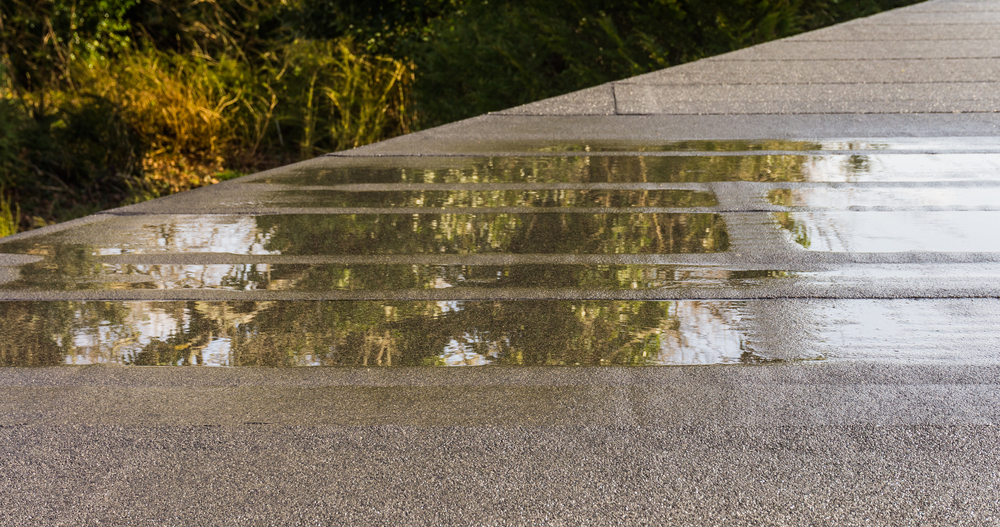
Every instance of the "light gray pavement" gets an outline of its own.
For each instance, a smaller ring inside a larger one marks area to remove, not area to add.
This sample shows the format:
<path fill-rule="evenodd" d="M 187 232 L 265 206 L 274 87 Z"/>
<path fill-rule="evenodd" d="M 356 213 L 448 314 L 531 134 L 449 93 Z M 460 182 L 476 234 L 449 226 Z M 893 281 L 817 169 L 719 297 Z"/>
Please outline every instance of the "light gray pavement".
<path fill-rule="evenodd" d="M 7 525 L 245 524 L 1000 525 L 1000 189 L 1000 1 L 936 0 L 772 43 L 432 129 L 331 156 L 12 237 L 0 244 L 0 359 L 6 363 L 97 362 L 179 362 L 298 365 L 346 361 L 339 348 L 357 348 L 346 364 L 397 364 L 390 368 L 158 368 L 106 365 L 0 369 L 0 523 Z M 506 357 L 513 363 L 623 364 L 622 352 L 673 366 L 420 368 L 399 365 Z M 531 358 L 535 347 L 550 353 L 548 362 Z M 411 355 L 437 344 L 437 355 Z"/>

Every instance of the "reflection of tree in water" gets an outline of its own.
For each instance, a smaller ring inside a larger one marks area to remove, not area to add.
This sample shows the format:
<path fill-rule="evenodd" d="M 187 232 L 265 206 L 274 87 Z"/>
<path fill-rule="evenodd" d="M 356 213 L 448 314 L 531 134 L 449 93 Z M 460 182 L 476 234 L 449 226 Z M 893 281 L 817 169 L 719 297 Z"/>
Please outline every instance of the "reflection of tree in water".
<path fill-rule="evenodd" d="M 719 356 L 720 341 L 737 350 L 738 339 L 728 303 L 617 301 L 484 301 L 466 302 L 279 301 L 273 302 L 29 302 L 0 304 L 6 319 L 20 322 L 16 329 L 0 336 L 0 357 L 5 365 L 112 362 L 141 365 L 194 365 L 210 363 L 246 366 L 340 365 L 345 366 L 411 366 L 453 364 L 578 365 L 724 362 L 740 355 Z"/>
<path fill-rule="evenodd" d="M 18 302 L 0 302 L 0 318 L 5 326 L 0 333 L 0 366 L 43 366 L 61 364 L 65 352 L 54 337 L 54 329 L 59 326 L 34 309 L 34 303 Z M 45 328 L 49 331 L 39 331 Z"/>
<path fill-rule="evenodd" d="M 368 183 L 419 183 L 423 184 L 494 183 L 651 183 L 741 181 L 805 181 L 804 166 L 809 157 L 796 155 L 646 156 L 594 156 L 573 157 L 506 157 L 472 158 L 464 160 L 437 158 L 429 160 L 394 160 L 398 166 L 382 167 L 368 165 L 350 166 L 310 167 L 288 172 L 258 181 L 272 183 L 312 185 L 326 185 Z"/>
<path fill-rule="evenodd" d="M 458 189 L 446 190 L 424 190 L 379 191 L 312 190 L 308 191 L 282 191 L 275 197 L 282 203 L 311 206 L 336 207 L 503 207 L 527 206 L 543 208 L 564 207 L 710 207 L 718 204 L 710 192 L 685 190 L 557 189 L 471 190 Z"/>
<path fill-rule="evenodd" d="M 718 362 L 703 355 L 718 352 L 721 340 L 730 340 L 731 357 L 739 357 L 738 340 L 727 303 L 619 301 L 519 301 L 431 302 L 396 302 L 392 303 L 328 301 L 312 304 L 276 302 L 236 329 L 239 339 L 234 339 L 233 354 L 237 364 L 266 364 L 260 358 L 275 349 L 290 350 L 289 365 L 304 362 L 331 365 L 397 365 L 412 366 L 455 363 L 447 360 L 448 350 L 474 356 L 482 358 L 481 363 L 521 365 L 598 365 L 605 364 L 636 365 L 686 361 L 697 354 L 695 362 Z"/>
<path fill-rule="evenodd" d="M 781 227 L 788 231 L 793 241 L 805 248 L 809 249 L 812 243 L 808 228 L 804 223 L 796 220 L 794 214 L 787 212 L 772 213 Z"/>
<path fill-rule="evenodd" d="M 266 249 L 286 255 L 313 254 L 475 254 L 501 253 L 526 254 L 568 254 L 591 253 L 622 254 L 688 253 L 718 252 L 728 249 L 728 237 L 721 216 L 713 214 L 522 214 L 489 213 L 485 214 L 371 214 L 349 215 L 279 215 L 257 217 L 258 228 L 271 233 Z"/>
<path fill-rule="evenodd" d="M 67 356 L 79 358 L 87 362 L 101 362 L 102 358 L 121 356 L 122 349 L 135 339 L 138 331 L 126 320 L 131 310 L 123 303 L 119 302 L 0 302 L 0 319 L 6 324 L 0 335 L 0 366 L 36 366 L 62 364 Z M 108 344 L 102 353 L 94 349 L 93 342 L 104 342 Z"/>
<path fill-rule="evenodd" d="M 594 143 L 578 142 L 552 142 L 540 147 L 537 142 L 504 144 L 504 150 L 511 151 L 566 152 L 707 152 L 766 151 L 816 151 L 823 150 L 826 143 L 772 139 L 770 140 L 686 140 L 662 142 L 648 142 L 625 140 L 602 140 Z M 842 146 L 838 149 L 859 148 L 871 148 L 870 143 L 861 143 L 857 147 Z"/>
<path fill-rule="evenodd" d="M 277 303 L 258 313 L 250 323 L 238 327 L 233 347 L 234 357 L 239 364 L 265 364 L 261 358 L 274 349 L 296 350 L 291 354 L 329 365 L 414 365 L 445 364 L 446 349 L 458 347 L 493 363 L 543 365 L 568 364 L 641 364 L 655 361 L 659 343 L 657 334 L 664 329 L 675 331 L 679 323 L 669 314 L 670 302 L 583 301 L 415 302 L 391 303 L 330 301 L 311 305 L 300 303 Z"/>
<path fill-rule="evenodd" d="M 867 174 L 871 172 L 871 165 L 869 156 L 863 155 L 851 155 L 846 158 L 844 163 L 845 167 L 845 172 L 847 173 L 849 181 L 853 180 L 853 177 L 861 174 Z"/>

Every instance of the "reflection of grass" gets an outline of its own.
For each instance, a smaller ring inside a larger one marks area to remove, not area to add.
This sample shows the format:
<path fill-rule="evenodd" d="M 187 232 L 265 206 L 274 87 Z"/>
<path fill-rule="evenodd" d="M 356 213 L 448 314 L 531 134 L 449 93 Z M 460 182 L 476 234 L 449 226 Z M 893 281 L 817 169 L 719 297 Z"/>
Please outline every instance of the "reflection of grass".
<path fill-rule="evenodd" d="M 793 198 L 791 189 L 776 189 L 768 192 L 767 199 L 773 204 L 779 206 L 789 207 L 793 206 Z"/>
<path fill-rule="evenodd" d="M 705 213 L 595 214 L 573 213 L 558 214 L 462 213 L 458 214 L 417 214 L 289 215 L 267 215 L 254 217 L 259 230 L 272 233 L 265 248 L 287 254 L 383 254 L 475 254 L 503 252 L 521 254 L 583 254 L 587 253 L 628 254 L 700 253 L 725 251 L 730 247 L 725 224 L 720 215 Z"/>
<path fill-rule="evenodd" d="M 743 351 L 739 359 L 741 363 L 748 364 L 771 364 L 785 362 L 783 359 L 771 358 L 764 357 L 751 351 Z"/>
<path fill-rule="evenodd" d="M 12 202 L 11 198 L 7 197 L 3 194 L 2 189 L 0 189 L 0 238 L 16 234 L 18 230 L 18 221 L 20 214 L 20 208 L 15 203 L 12 210 Z"/>
<path fill-rule="evenodd" d="M 690 183 L 725 181 L 796 182 L 805 180 L 807 157 L 797 155 L 701 156 L 615 156 L 591 155 L 578 157 L 498 157 L 484 158 L 399 160 L 394 167 L 378 166 L 369 161 L 357 161 L 351 165 L 320 169 L 300 170 L 276 177 L 255 180 L 260 183 L 276 183 L 295 185 L 329 185 L 359 183 L 433 183 L 437 184 L 500 183 Z"/>
<path fill-rule="evenodd" d="M 773 214 L 778 223 L 789 232 L 793 240 L 800 245 L 807 249 L 811 246 L 811 242 L 807 228 L 803 223 L 796 221 L 793 217 L 792 213 L 786 212 L 781 212 Z"/>

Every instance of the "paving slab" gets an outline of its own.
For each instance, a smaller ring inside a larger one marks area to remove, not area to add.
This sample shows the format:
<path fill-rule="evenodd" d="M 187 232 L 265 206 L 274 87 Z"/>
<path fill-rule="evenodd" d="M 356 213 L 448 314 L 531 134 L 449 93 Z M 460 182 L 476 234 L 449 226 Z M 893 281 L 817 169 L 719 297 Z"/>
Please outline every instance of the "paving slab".
<path fill-rule="evenodd" d="M 564 115 L 524 116 L 487 115 L 400 137 L 337 154 L 344 157 L 511 154 L 551 149 L 570 144 L 584 151 L 596 141 L 619 144 L 638 143 L 646 147 L 650 143 L 671 143 L 688 140 L 753 140 L 761 138 L 791 139 L 828 137 L 836 139 L 923 138 L 949 141 L 940 148 L 950 149 L 957 138 L 983 138 L 989 142 L 1000 130 L 1000 114 L 995 113 L 844 114 L 641 115 L 589 116 Z"/>
<path fill-rule="evenodd" d="M 756 61 L 722 61 L 710 64 L 702 62 L 688 64 L 635 77 L 615 85 L 642 84 L 667 85 L 716 85 L 728 87 L 744 84 L 759 85 L 800 84 L 877 84 L 987 82 L 993 83 L 1000 80 L 1000 59 L 843 60 L 834 65 L 804 58 L 796 61 L 778 60 Z"/>
<path fill-rule="evenodd" d="M 863 59 L 885 60 L 890 59 L 914 59 L 919 60 L 938 59 L 989 58 L 1000 58 L 1000 39 L 995 38 L 988 40 L 905 40 L 879 41 L 878 45 L 872 46 L 869 41 L 858 41 L 850 40 L 826 42 L 820 41 L 784 40 L 760 45 L 704 59 L 711 62 L 718 61 L 795 60 L 805 59 L 810 61 L 829 60 L 833 61 Z"/>
<path fill-rule="evenodd" d="M 889 26 L 855 23 L 848 23 L 804 33 L 784 39 L 785 42 L 829 42 L 852 41 L 877 42 L 894 41 L 935 41 L 982 40 L 995 41 L 1000 33 L 1000 24 L 976 24 L 972 25 L 942 24 L 905 25 Z"/>
<path fill-rule="evenodd" d="M 1000 358 L 1000 114 L 997 107 L 997 3 L 936 0 L 757 47 L 479 117 L 0 240 L 0 490 L 5 498 L 0 524 L 369 524 L 994 525 L 1000 505 L 997 435 Z"/>
<path fill-rule="evenodd" d="M 1000 7 L 990 0 L 978 1 L 953 1 L 936 3 L 918 4 L 907 8 L 907 12 L 995 12 L 1000 11 Z"/>
<path fill-rule="evenodd" d="M 502 111 L 496 113 L 504 115 L 564 115 L 568 114 L 575 115 L 615 115 L 615 105 L 613 89 L 612 85 L 602 85 L 565 95 L 543 100 Z"/>
<path fill-rule="evenodd" d="M 706 85 L 634 85 L 619 83 L 613 87 L 617 112 L 621 114 L 735 114 L 900 113 L 916 113 L 967 112 L 988 113 L 1000 111 L 1000 93 L 992 91 L 996 83 L 982 82 L 930 83 L 920 82 L 904 83 L 863 83 L 738 85 L 728 84 Z"/>
<path fill-rule="evenodd" d="M 959 26 L 982 25 L 994 25 L 1000 23 L 1000 10 L 995 9 L 983 10 L 961 10 L 953 11 L 941 6 L 940 10 L 931 11 L 927 10 L 921 11 L 902 9 L 898 12 L 886 12 L 862 19 L 858 23 L 889 26 L 908 25 L 914 26 L 948 24 Z"/>

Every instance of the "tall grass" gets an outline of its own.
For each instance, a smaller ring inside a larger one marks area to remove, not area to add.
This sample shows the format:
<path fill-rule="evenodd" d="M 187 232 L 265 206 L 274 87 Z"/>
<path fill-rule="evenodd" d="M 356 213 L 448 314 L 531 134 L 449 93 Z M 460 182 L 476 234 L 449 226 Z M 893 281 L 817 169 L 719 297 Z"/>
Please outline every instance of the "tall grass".
<path fill-rule="evenodd" d="M 354 53 L 346 43 L 340 42 L 335 49 L 336 81 L 333 86 L 325 87 L 324 91 L 333 107 L 330 131 L 337 150 L 356 147 L 374 142 L 386 137 L 409 132 L 412 119 L 410 88 L 414 80 L 412 70 L 404 62 L 383 57 L 365 58 Z"/>
<path fill-rule="evenodd" d="M 359 146 L 410 131 L 414 122 L 409 93 L 413 78 L 412 69 L 402 60 L 358 54 L 349 40 L 333 41 L 290 41 L 255 62 L 236 54 L 214 56 L 130 47 L 110 61 L 76 60 L 69 66 L 74 81 L 16 94 L 0 85 L 0 183 L 11 189 L 25 211 L 20 226 L 26 229 L 213 183 L 243 174 L 311 157 L 324 152 Z"/>
<path fill-rule="evenodd" d="M 113 102 L 148 147 L 143 162 L 144 177 L 163 192 L 173 192 L 217 182 L 220 174 L 258 169 L 262 166 L 284 163 L 295 157 L 308 158 L 321 152 L 358 146 L 409 131 L 412 122 L 408 90 L 413 77 L 410 68 L 400 60 L 357 55 L 348 41 L 323 42 L 297 40 L 283 47 L 267 61 L 257 65 L 231 55 L 215 59 L 153 50 L 131 50 L 116 61 L 77 72 L 95 94 Z"/>
<path fill-rule="evenodd" d="M 286 104 L 279 107 L 276 115 L 285 140 L 291 139 L 299 148 L 301 158 L 309 158 L 319 152 L 352 148 L 409 132 L 414 124 L 415 116 L 411 108 L 410 90 L 413 80 L 412 68 L 406 62 L 388 57 L 368 56 L 357 52 L 349 40 L 330 41 L 296 40 L 281 48 L 280 59 L 269 66 L 272 72 L 272 86 Z"/>
<path fill-rule="evenodd" d="M 263 124 L 256 122 L 270 118 L 267 108 L 261 116 L 260 104 L 250 92 L 253 84 L 250 72 L 240 63 L 227 57 L 214 61 L 203 58 L 154 51 L 140 52 L 132 50 L 122 55 L 119 60 L 78 72 L 77 78 L 86 78 L 86 84 L 95 94 L 112 102 L 145 144 L 146 151 L 142 161 L 142 173 L 154 193 L 171 193 L 216 182 L 214 175 L 223 172 L 243 156 L 252 157 L 263 133 Z M 133 198 L 147 197 L 141 194 Z"/>

